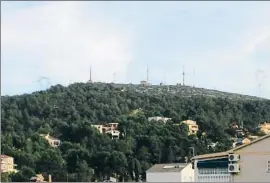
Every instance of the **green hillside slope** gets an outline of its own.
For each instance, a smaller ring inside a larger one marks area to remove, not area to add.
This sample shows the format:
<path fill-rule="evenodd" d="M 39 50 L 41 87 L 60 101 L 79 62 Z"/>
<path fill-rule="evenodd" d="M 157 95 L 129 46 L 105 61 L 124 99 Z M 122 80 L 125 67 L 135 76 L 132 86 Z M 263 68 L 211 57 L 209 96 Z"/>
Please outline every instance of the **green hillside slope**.
<path fill-rule="evenodd" d="M 143 89 L 127 85 L 97 84 L 74 84 L 68 87 L 54 86 L 46 91 L 17 96 L 7 96 L 1 97 L 1 153 L 14 157 L 19 173 L 10 176 L 11 181 L 26 181 L 37 172 L 46 175 L 51 174 L 53 181 L 87 181 L 95 179 L 103 180 L 110 176 L 115 175 L 126 180 L 138 180 L 140 176 L 145 177 L 144 171 L 154 163 L 175 162 L 184 162 L 186 158 L 193 156 L 190 147 L 195 147 L 195 154 L 201 154 L 226 150 L 231 146 L 228 128 L 233 121 L 242 122 L 250 133 L 258 133 L 257 127 L 260 122 L 270 121 L 270 101 L 251 97 L 243 97 L 233 94 L 239 97 L 228 97 L 216 91 L 215 97 L 206 95 L 187 95 L 180 89 L 176 92 L 165 92 L 157 87 L 154 92 L 149 91 L 144 94 Z M 101 134 L 90 124 L 102 124 L 111 122 L 118 122 L 121 135 L 120 140 L 113 140 L 107 135 Z M 186 125 L 176 126 L 172 124 L 188 119 L 195 120 L 199 126 L 200 130 L 196 136 L 188 136 Z M 40 137 L 40 133 L 48 133 L 61 140 L 61 147 L 52 149 L 45 140 Z M 167 125 L 159 123 L 148 122 L 147 118 L 153 116 L 161 116 L 173 118 Z M 215 149 L 207 147 L 212 142 L 220 142 Z M 207 133 L 204 137 L 201 132 Z M 190 93 L 192 88 L 186 90 Z"/>

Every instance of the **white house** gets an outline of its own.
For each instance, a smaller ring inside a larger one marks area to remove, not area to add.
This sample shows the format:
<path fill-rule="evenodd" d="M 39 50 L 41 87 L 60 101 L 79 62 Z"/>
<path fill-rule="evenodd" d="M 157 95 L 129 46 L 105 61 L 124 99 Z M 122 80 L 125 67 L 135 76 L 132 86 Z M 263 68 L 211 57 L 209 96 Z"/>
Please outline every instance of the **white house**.
<path fill-rule="evenodd" d="M 119 139 L 120 135 L 120 132 L 117 130 L 111 130 L 106 132 L 107 134 L 111 134 L 112 139 Z"/>
<path fill-rule="evenodd" d="M 195 182 L 269 182 L 270 178 L 270 134 L 269 134 L 250 142 L 250 143 L 242 145 L 228 151 L 219 153 L 209 154 L 202 155 L 192 158 L 194 162 L 195 178 Z"/>
<path fill-rule="evenodd" d="M 55 147 L 61 146 L 60 145 L 61 141 L 58 139 L 49 135 L 50 134 L 40 134 L 40 136 L 44 138 L 46 140 L 47 140 L 50 145 L 50 146 Z"/>
<path fill-rule="evenodd" d="M 152 167 L 146 171 L 146 182 L 194 182 L 194 170 L 192 169 L 192 165 L 191 163 L 185 164 L 187 163 L 176 163 L 172 164 L 157 164 Z"/>
<path fill-rule="evenodd" d="M 170 120 L 172 119 L 170 118 L 163 117 L 157 116 L 155 117 L 149 117 L 148 119 L 149 123 L 151 121 L 163 121 L 161 122 L 165 123 Z"/>

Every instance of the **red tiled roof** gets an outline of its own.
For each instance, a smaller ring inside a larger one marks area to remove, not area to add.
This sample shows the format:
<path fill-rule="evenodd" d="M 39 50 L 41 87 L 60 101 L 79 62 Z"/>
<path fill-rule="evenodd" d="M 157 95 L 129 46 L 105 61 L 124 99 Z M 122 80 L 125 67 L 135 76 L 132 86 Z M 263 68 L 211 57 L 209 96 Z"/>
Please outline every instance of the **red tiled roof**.
<path fill-rule="evenodd" d="M 2 154 L 1 153 L 1 158 L 10 158 L 10 156 L 9 156 Z"/>

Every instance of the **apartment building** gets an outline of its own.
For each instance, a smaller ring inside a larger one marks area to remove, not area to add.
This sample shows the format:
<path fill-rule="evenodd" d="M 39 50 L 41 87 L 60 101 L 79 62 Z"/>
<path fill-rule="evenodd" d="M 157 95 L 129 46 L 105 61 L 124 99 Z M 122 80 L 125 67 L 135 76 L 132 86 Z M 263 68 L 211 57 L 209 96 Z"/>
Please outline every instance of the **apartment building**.
<path fill-rule="evenodd" d="M 0 163 L 1 169 L 1 173 L 7 173 L 5 172 L 9 173 L 16 172 L 18 171 L 14 168 L 16 165 L 15 163 L 14 165 L 14 158 L 6 155 L 1 155 L 1 165 Z"/>
<path fill-rule="evenodd" d="M 192 158 L 194 164 L 195 176 L 195 182 L 269 182 L 270 178 L 270 134 L 269 134 L 250 142 L 250 143 L 242 145 L 228 151 L 224 152 L 209 154 L 202 155 L 196 156 Z"/>

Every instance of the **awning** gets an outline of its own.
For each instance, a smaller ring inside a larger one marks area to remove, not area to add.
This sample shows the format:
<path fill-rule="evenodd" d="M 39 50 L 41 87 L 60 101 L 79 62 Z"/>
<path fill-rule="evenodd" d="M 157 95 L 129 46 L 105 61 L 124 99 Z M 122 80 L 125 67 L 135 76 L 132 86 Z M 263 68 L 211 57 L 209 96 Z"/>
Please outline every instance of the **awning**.
<path fill-rule="evenodd" d="M 197 163 L 197 167 L 200 168 L 227 168 L 228 166 L 228 158 L 224 158 L 222 159 L 211 160 L 199 161 Z"/>

